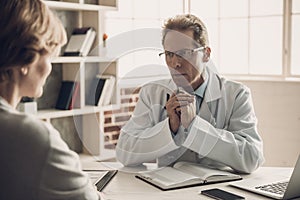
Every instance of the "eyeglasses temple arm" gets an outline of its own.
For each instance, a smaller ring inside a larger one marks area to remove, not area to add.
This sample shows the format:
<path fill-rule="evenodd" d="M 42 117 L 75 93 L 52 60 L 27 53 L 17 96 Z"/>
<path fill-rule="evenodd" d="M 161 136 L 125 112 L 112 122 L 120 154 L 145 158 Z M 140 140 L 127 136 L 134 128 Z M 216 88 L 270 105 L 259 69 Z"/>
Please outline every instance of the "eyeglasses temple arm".
<path fill-rule="evenodd" d="M 206 47 L 198 47 L 200 48 L 193 49 L 193 52 L 204 50 Z"/>

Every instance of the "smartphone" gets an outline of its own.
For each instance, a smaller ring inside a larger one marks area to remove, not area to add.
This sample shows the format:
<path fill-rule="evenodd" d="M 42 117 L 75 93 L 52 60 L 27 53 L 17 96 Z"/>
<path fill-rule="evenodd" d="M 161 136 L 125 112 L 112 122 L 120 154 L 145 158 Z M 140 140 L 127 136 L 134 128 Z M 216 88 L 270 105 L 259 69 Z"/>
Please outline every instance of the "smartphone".
<path fill-rule="evenodd" d="M 228 192 L 220 189 L 214 188 L 215 189 L 210 189 L 201 191 L 201 194 L 208 196 L 215 199 L 222 200 L 236 200 L 245 199 L 244 197 Z"/>

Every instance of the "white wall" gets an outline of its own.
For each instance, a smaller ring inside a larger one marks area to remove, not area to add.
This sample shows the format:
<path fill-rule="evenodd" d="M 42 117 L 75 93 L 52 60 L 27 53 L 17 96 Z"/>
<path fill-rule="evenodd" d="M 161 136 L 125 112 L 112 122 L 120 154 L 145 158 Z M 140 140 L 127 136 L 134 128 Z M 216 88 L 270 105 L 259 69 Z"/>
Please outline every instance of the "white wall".
<path fill-rule="evenodd" d="M 258 120 L 258 126 L 259 132 L 263 139 L 264 143 L 264 153 L 266 160 L 264 164 L 266 166 L 294 166 L 300 152 L 300 82 L 296 82 L 268 81 L 241 81 L 251 89 L 256 113 Z"/>

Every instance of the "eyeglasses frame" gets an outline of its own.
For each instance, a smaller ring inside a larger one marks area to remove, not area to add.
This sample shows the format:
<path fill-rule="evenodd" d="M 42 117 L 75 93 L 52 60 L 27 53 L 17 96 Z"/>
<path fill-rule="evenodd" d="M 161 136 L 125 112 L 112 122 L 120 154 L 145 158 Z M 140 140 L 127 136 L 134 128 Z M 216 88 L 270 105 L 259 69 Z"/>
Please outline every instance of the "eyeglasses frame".
<path fill-rule="evenodd" d="M 192 52 L 193 53 L 197 51 L 201 51 L 205 49 L 207 47 L 202 47 L 204 46 L 193 49 L 184 49 L 187 50 L 191 50 Z M 171 57 L 172 59 L 175 54 L 178 59 L 178 57 L 182 58 L 183 57 L 177 54 L 176 53 L 176 52 L 184 50 L 182 49 L 174 52 L 170 52 L 173 53 L 173 56 Z M 166 51 L 162 52 L 158 54 L 160 58 L 163 54 L 166 54 Z"/>

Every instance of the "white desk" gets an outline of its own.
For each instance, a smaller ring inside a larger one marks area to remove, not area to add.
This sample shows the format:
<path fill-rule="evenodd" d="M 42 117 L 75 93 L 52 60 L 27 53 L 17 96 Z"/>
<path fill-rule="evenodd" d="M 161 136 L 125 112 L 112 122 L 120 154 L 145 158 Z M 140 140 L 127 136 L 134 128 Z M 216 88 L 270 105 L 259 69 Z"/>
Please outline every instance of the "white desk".
<path fill-rule="evenodd" d="M 228 186 L 229 182 L 224 183 L 193 187 L 182 189 L 166 191 L 162 191 L 159 189 L 149 184 L 134 177 L 134 173 L 127 173 L 120 171 L 117 174 L 106 187 L 103 192 L 105 199 L 110 200 L 182 200 L 180 199 L 189 200 L 197 200 L 204 199 L 211 200 L 211 198 L 199 194 L 197 193 L 201 190 L 213 188 L 218 188 L 243 196 L 248 200 L 269 199 L 269 198 L 232 187 Z M 250 175 L 242 176 L 245 178 L 249 177 L 262 176 L 271 176 L 277 173 L 281 173 L 285 174 L 290 175 L 292 171 L 292 168 L 265 167 L 264 167 L 262 167 Z M 108 169 L 107 165 L 103 164 L 99 162 L 92 161 L 91 159 L 84 158 L 82 161 L 83 169 Z"/>

